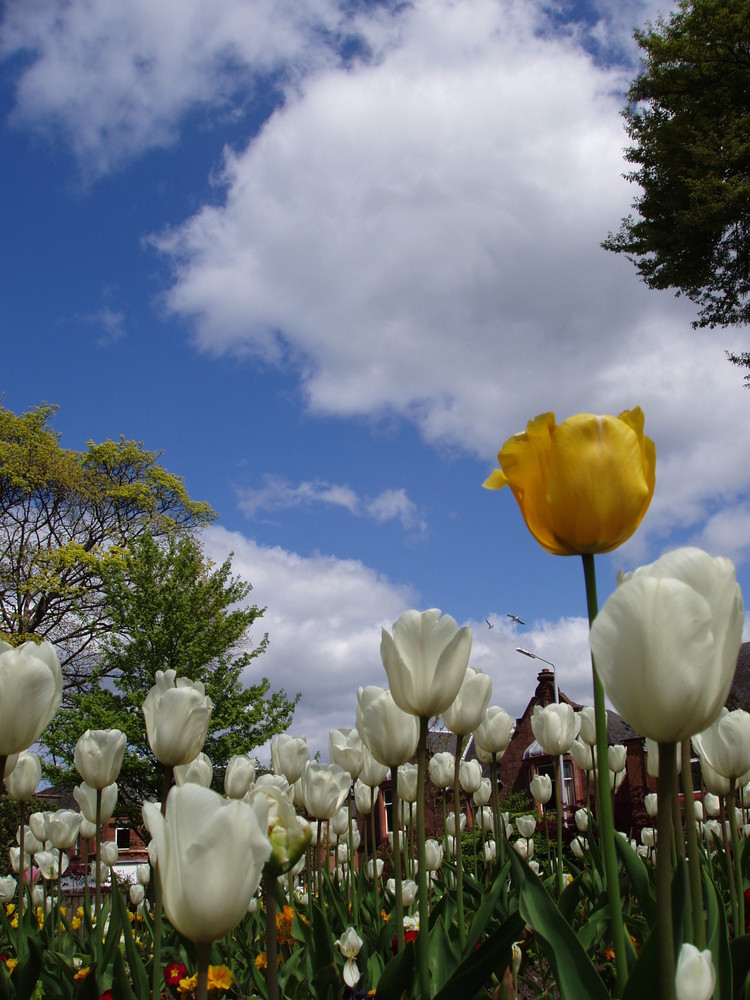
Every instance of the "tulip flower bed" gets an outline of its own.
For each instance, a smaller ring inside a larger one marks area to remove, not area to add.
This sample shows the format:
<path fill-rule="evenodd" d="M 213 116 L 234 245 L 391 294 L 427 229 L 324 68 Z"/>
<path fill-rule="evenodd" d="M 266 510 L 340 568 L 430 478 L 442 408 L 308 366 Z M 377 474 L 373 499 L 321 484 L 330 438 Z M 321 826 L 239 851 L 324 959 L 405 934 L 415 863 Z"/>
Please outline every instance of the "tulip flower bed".
<path fill-rule="evenodd" d="M 497 764 L 511 741 L 515 720 L 492 700 L 491 679 L 469 665 L 472 633 L 435 609 L 405 612 L 382 636 L 380 652 L 390 688 L 371 686 L 358 691 L 356 726 L 330 733 L 330 765 L 310 760 L 306 740 L 283 733 L 271 743 L 272 774 L 257 776 L 250 758 L 236 756 L 225 766 L 223 795 L 211 789 L 214 768 L 202 752 L 212 708 L 201 683 L 160 670 L 142 708 L 148 739 L 162 773 L 163 800 L 142 804 L 152 869 L 139 870 L 139 884 L 103 895 L 101 885 L 115 859 L 101 840 L 102 824 L 116 812 L 116 781 L 126 738 L 115 729 L 82 733 L 74 757 L 83 781 L 75 793 L 82 812 L 25 813 L 40 776 L 40 763 L 28 749 L 59 708 L 63 678 L 51 644 L 0 645 L 0 700 L 7 723 L 0 735 L 0 768 L 8 797 L 19 804 L 17 845 L 9 858 L 17 875 L 0 878 L 0 999 L 138 1000 L 211 998 L 318 1000 L 375 996 L 377 1000 L 517 1000 L 550 996 L 577 999 L 729 1000 L 750 995 L 750 936 L 746 932 L 746 894 L 749 890 L 750 713 L 725 709 L 745 620 L 732 564 L 694 548 L 681 549 L 620 578 L 617 589 L 599 613 L 593 555 L 622 545 L 645 516 L 655 487 L 655 451 L 638 408 L 614 418 L 582 414 L 557 425 L 552 413 L 538 417 L 505 444 L 487 487 L 510 486 L 532 535 L 553 555 L 581 555 L 591 635 L 594 705 L 576 713 L 568 703 L 535 707 L 533 735 L 552 761 L 569 752 L 590 775 L 593 794 L 575 813 L 577 836 L 565 844 L 560 811 L 539 828 L 537 808 L 551 802 L 551 778 L 537 775 L 525 801 L 500 803 Z M 620 713 L 648 742 L 649 768 L 659 781 L 646 806 L 657 822 L 636 841 L 614 827 L 611 793 L 624 773 L 624 748 L 607 745 L 604 690 Z M 74 913 L 60 890 L 67 854 L 79 834 L 97 839 L 93 889 Z M 379 786 L 390 773 L 394 830 L 386 857 L 375 844 L 374 808 Z M 443 833 L 438 840 L 425 834 L 425 795 L 429 782 L 443 799 Z M 427 756 L 428 725 L 437 716 L 455 739 L 455 752 Z M 691 747 L 700 756 L 703 786 L 697 802 L 691 784 Z M 684 808 L 676 796 L 678 761 L 683 762 Z M 478 760 L 462 759 L 470 735 Z M 469 799 L 474 825 L 465 829 Z"/>

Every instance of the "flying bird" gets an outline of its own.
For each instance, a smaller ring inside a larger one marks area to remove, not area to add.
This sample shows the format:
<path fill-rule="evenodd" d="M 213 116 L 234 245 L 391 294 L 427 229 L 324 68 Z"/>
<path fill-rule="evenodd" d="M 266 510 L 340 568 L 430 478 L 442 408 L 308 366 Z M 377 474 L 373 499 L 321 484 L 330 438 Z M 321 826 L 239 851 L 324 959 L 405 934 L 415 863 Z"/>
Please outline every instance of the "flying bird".
<path fill-rule="evenodd" d="M 489 622 L 489 620 L 485 618 L 485 620 L 487 624 L 490 629 L 494 628 L 494 625 Z"/>
<path fill-rule="evenodd" d="M 513 614 L 507 613 L 506 617 L 507 616 L 514 622 L 523 625 L 526 623 L 518 616 Z"/>

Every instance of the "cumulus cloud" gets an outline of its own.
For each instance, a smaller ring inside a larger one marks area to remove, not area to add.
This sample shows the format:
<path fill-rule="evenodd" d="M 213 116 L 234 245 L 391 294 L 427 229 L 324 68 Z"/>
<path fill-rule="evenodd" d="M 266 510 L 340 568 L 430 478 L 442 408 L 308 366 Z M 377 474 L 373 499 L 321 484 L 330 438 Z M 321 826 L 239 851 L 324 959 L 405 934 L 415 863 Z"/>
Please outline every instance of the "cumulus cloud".
<path fill-rule="evenodd" d="M 265 475 L 262 487 L 239 490 L 238 495 L 238 507 L 250 517 L 256 517 L 261 512 L 313 506 L 319 504 L 342 508 L 354 516 L 368 517 L 380 523 L 396 520 L 406 530 L 422 536 L 426 533 L 427 527 L 415 504 L 407 495 L 403 488 L 386 490 L 372 498 L 358 496 L 352 488 L 345 484 L 335 484 L 320 480 L 306 481 L 293 485 L 281 476 Z"/>
<path fill-rule="evenodd" d="M 578 411 L 613 412 L 641 404 L 659 456 L 657 499 L 640 535 L 649 544 L 708 516 L 718 498 L 743 496 L 748 487 L 746 397 L 723 351 L 736 346 L 736 334 L 694 334 L 690 303 L 644 289 L 629 262 L 601 251 L 599 243 L 626 212 L 634 193 L 623 179 L 625 138 L 619 112 L 631 70 L 594 59 L 577 32 L 552 32 L 536 5 L 486 0 L 446 3 L 418 2 L 371 27 L 367 42 L 377 57 L 342 71 L 333 68 L 308 77 L 245 150 L 226 151 L 223 200 L 154 239 L 172 264 L 174 277 L 167 299 L 170 310 L 192 321 L 197 347 L 213 354 L 253 354 L 297 370 L 311 411 L 339 416 L 396 414 L 417 424 L 425 440 L 486 457 L 536 413 L 554 408 L 561 418 Z"/>
<path fill-rule="evenodd" d="M 244 106 L 254 98 L 258 79 L 276 75 L 290 87 L 297 77 L 335 58 L 332 51 L 346 29 L 346 19 L 332 0 L 236 0 L 216 5 L 199 0 L 133 0 L 125 4 L 113 4 L 105 0 L 72 0 L 62 6 L 57 0 L 9 0 L 0 32 L 0 55 L 25 55 L 18 85 L 14 121 L 63 133 L 88 175 L 97 176 L 150 148 L 171 145 L 178 136 L 181 122 L 188 112 L 202 109 L 210 115 L 242 115 Z"/>
<path fill-rule="evenodd" d="M 355 725 L 357 687 L 369 685 L 388 686 L 379 651 L 382 627 L 388 629 L 404 610 L 422 607 L 419 595 L 410 587 L 384 577 L 360 562 L 319 555 L 304 557 L 277 547 L 265 547 L 239 533 L 212 526 L 203 536 L 208 556 L 220 562 L 233 552 L 233 571 L 253 584 L 251 602 L 267 609 L 260 624 L 271 640 L 267 652 L 253 663 L 248 681 L 267 675 L 273 688 L 302 694 L 291 731 L 308 737 L 311 747 L 327 758 L 328 733 L 333 728 Z M 521 644 L 555 663 L 561 689 L 571 698 L 588 704 L 592 701 L 587 621 L 581 618 L 535 622 L 524 628 L 515 627 L 503 616 L 492 616 L 495 627 L 489 631 L 485 622 L 469 621 L 474 639 L 471 663 L 487 672 L 493 680 L 493 702 L 519 717 L 536 687 L 536 672 L 545 666 L 516 654 L 515 647 Z"/>
<path fill-rule="evenodd" d="M 241 534 L 213 526 L 203 536 L 208 556 L 221 562 L 233 551 L 233 571 L 254 585 L 250 598 L 256 605 L 267 608 L 260 627 L 269 633 L 270 644 L 266 653 L 252 664 L 253 675 L 268 676 L 273 689 L 283 688 L 289 695 L 302 694 L 291 731 L 308 737 L 311 747 L 327 751 L 329 729 L 355 725 L 357 687 L 372 684 L 388 686 L 379 652 L 381 627 L 388 627 L 405 610 L 419 604 L 418 596 L 410 587 L 388 579 L 361 562 L 322 555 L 304 557 L 277 547 L 262 546 Z"/>

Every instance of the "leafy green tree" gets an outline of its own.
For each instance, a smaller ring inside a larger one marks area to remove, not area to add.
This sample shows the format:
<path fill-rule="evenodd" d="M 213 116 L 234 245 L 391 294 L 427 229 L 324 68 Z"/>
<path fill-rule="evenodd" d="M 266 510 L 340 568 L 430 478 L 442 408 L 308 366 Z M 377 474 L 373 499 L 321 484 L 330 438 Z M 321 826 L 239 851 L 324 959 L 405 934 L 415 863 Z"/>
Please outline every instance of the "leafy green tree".
<path fill-rule="evenodd" d="M 750 7 L 746 0 L 681 0 L 673 14 L 634 34 L 642 53 L 643 70 L 631 85 L 624 114 L 628 136 L 634 144 L 626 150 L 626 159 L 636 167 L 627 177 L 642 188 L 633 205 L 638 215 L 625 217 L 617 234 L 610 234 L 602 246 L 628 256 L 649 288 L 672 288 L 690 298 L 700 309 L 696 327 L 725 326 L 750 322 Z M 732 360 L 750 367 L 750 355 L 741 355 Z"/>
<path fill-rule="evenodd" d="M 159 463 L 160 453 L 148 451 L 141 444 L 123 439 L 88 444 L 83 452 L 63 448 L 51 422 L 57 408 L 44 404 L 20 416 L 0 406 L 0 633 L 7 641 L 20 642 L 33 636 L 54 641 L 61 659 L 67 691 L 86 684 L 91 654 L 109 626 L 101 582 L 107 568 L 119 564 L 124 548 L 147 532 L 157 538 L 196 530 L 216 517 L 208 504 L 190 500 L 181 478 L 167 472 Z"/>
<path fill-rule="evenodd" d="M 147 741 L 142 705 L 158 670 L 174 669 L 178 675 L 202 681 L 214 707 L 204 750 L 216 768 L 223 768 L 233 754 L 250 752 L 290 725 L 299 694 L 291 701 L 283 691 L 271 692 L 267 677 L 245 687 L 242 677 L 268 645 L 267 634 L 252 645 L 248 632 L 262 618 L 263 610 L 246 602 L 252 585 L 232 575 L 230 558 L 217 568 L 207 561 L 198 542 L 193 537 L 169 538 L 160 545 L 148 532 L 131 544 L 124 559 L 104 566 L 102 578 L 103 595 L 111 632 L 102 642 L 102 658 L 92 671 L 89 690 L 72 695 L 70 707 L 61 711 L 43 736 L 52 758 L 47 772 L 54 783 L 71 785 L 80 781 L 72 763 L 75 744 L 83 730 L 116 727 L 127 734 L 127 750 L 120 777 L 118 806 L 128 812 L 135 826 L 140 825 L 140 805 L 147 799 L 158 799 L 161 794 L 159 772 Z"/>

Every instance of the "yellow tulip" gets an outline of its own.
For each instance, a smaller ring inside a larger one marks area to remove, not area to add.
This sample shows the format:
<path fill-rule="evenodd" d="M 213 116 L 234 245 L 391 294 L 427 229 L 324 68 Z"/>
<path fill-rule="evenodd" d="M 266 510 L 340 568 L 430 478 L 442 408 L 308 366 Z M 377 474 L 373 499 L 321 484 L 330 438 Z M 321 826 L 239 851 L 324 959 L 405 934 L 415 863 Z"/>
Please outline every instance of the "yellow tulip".
<path fill-rule="evenodd" d="M 557 425 L 553 413 L 542 414 L 528 423 L 527 430 L 507 440 L 498 455 L 500 467 L 482 485 L 495 490 L 509 485 L 518 503 L 528 528 L 542 547 L 553 554 L 568 555 L 609 552 L 625 542 L 638 527 L 650 504 L 655 484 L 655 445 L 643 432 L 644 418 L 640 407 L 615 416 L 608 415 L 578 414 Z"/>

